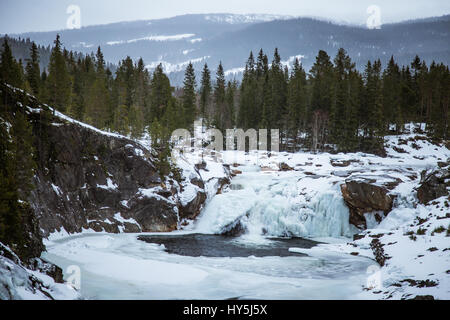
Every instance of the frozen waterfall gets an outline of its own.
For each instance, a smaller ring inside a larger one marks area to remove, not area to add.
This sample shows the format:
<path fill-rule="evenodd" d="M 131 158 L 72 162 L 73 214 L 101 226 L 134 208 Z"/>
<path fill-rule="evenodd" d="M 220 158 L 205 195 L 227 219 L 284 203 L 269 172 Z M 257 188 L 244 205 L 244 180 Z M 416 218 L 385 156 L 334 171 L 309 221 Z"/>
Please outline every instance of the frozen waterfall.
<path fill-rule="evenodd" d="M 238 167 L 242 174 L 234 178 L 229 189 L 214 197 L 204 209 L 195 226 L 195 232 L 219 234 L 238 224 L 250 236 L 258 236 L 262 235 L 278 237 L 290 236 L 303 237 L 331 237 L 350 236 L 356 232 L 356 228 L 349 224 L 349 211 L 342 198 L 338 184 L 334 184 L 332 179 L 326 177 L 301 175 L 297 172 L 261 172 L 257 166 Z"/>

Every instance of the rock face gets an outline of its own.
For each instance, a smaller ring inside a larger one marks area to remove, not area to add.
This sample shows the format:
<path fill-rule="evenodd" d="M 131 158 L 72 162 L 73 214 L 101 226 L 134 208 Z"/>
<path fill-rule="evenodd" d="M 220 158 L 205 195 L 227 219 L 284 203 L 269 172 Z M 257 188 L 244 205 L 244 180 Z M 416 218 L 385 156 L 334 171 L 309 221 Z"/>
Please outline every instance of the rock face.
<path fill-rule="evenodd" d="M 0 90 L 4 99 L 8 104 L 8 109 L 11 113 L 24 112 L 32 125 L 37 166 L 34 182 L 35 187 L 27 201 L 30 207 L 30 221 L 24 223 L 35 239 L 29 243 L 37 250 L 25 258 L 38 257 L 43 249 L 42 238 L 56 231 L 64 230 L 69 233 L 76 233 L 86 229 L 115 233 L 122 232 L 166 232 L 175 230 L 178 225 L 180 210 L 190 217 L 196 217 L 206 198 L 203 182 L 199 176 L 197 193 L 194 200 L 186 205 L 179 202 L 178 194 L 182 192 L 181 184 L 190 182 L 178 181 L 175 174 L 161 177 L 155 155 L 138 143 L 118 135 L 107 133 L 53 112 L 49 107 L 40 105 L 36 99 L 16 89 L 1 84 Z"/>
<path fill-rule="evenodd" d="M 437 169 L 430 172 L 423 171 L 421 177 L 421 181 L 420 185 L 417 190 L 417 196 L 420 203 L 425 204 L 435 199 L 445 196 L 449 196 L 450 180 L 450 167 L 447 163 L 447 166 L 443 166 Z"/>
<path fill-rule="evenodd" d="M 350 212 L 350 223 L 361 229 L 365 229 L 367 227 L 366 220 L 364 216 L 365 213 L 376 212 L 383 212 L 385 216 L 391 211 L 393 203 L 392 197 L 388 195 L 388 190 L 382 187 L 374 185 L 361 181 L 346 181 L 346 183 L 341 185 L 341 191 L 345 202 L 349 208 Z M 378 220 L 382 218 L 378 216 Z"/>
<path fill-rule="evenodd" d="M 36 148 L 43 161 L 39 164 L 35 182 L 36 187 L 29 200 L 38 217 L 45 236 L 61 227 L 70 233 L 81 232 L 83 228 L 116 233 L 120 230 L 126 232 L 173 231 L 177 226 L 177 216 L 171 190 L 166 190 L 152 159 L 151 154 L 138 144 L 127 139 L 103 134 L 82 126 L 55 118 L 51 124 L 38 123 L 34 128 L 37 136 L 40 128 L 46 134 L 46 143 L 37 143 Z"/>

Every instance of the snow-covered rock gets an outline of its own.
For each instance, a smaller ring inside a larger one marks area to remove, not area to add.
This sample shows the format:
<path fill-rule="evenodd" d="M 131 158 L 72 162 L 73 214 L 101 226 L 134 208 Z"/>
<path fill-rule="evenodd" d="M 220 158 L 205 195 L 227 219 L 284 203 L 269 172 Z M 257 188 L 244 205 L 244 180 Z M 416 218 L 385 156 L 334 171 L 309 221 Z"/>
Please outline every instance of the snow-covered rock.
<path fill-rule="evenodd" d="M 56 283 L 53 278 L 39 270 L 32 270 L 24 266 L 19 258 L 7 247 L 0 243 L 0 300 L 69 300 L 78 299 L 82 296 L 72 286 L 61 283 Z"/>

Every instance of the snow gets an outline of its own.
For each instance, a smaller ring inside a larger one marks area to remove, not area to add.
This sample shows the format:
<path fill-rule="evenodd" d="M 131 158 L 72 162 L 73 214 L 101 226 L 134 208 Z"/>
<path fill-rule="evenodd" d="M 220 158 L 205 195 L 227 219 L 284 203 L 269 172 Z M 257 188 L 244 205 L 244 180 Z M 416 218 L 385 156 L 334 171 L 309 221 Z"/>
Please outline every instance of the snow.
<path fill-rule="evenodd" d="M 246 68 L 240 67 L 236 68 L 233 68 L 225 71 L 225 73 L 224 73 L 226 77 L 230 76 L 234 76 L 242 73 L 246 70 L 244 69 Z"/>
<path fill-rule="evenodd" d="M 60 196 L 62 193 L 61 189 L 57 186 L 53 184 L 52 185 L 51 184 L 52 188 L 57 195 Z"/>
<path fill-rule="evenodd" d="M 9 249 L 0 243 L 0 250 L 4 251 L 8 251 L 15 257 L 15 261 L 0 255 L 0 300 L 12 299 L 17 300 L 47 300 L 51 299 L 43 292 L 50 294 L 54 299 L 61 300 L 72 300 L 77 299 L 81 296 L 75 289 L 68 285 L 64 284 L 55 283 L 52 278 L 38 271 L 34 271 L 26 268 L 14 254 Z M 37 284 L 39 280 L 42 284 Z"/>
<path fill-rule="evenodd" d="M 286 60 L 280 62 L 282 66 L 286 67 L 290 70 L 292 69 L 294 65 L 295 59 L 298 59 L 300 63 L 301 61 L 305 56 L 300 54 L 299 55 L 291 56 Z M 225 71 L 225 73 L 224 73 L 226 77 L 231 76 L 236 76 L 243 73 L 246 69 L 243 67 L 237 67 Z M 270 68 L 271 64 L 269 64 Z"/>
<path fill-rule="evenodd" d="M 106 185 L 97 185 L 97 188 L 99 188 L 107 190 L 117 190 L 119 185 L 115 184 L 109 177 L 106 179 L 107 181 Z"/>
<path fill-rule="evenodd" d="M 186 55 L 190 53 L 191 52 L 196 51 L 193 49 L 187 49 L 182 51 L 183 55 Z"/>
<path fill-rule="evenodd" d="M 143 41 L 155 41 L 159 42 L 168 41 L 177 41 L 194 37 L 196 35 L 194 34 L 177 34 L 175 35 L 152 35 L 145 37 L 127 40 L 111 41 L 107 42 L 107 45 L 113 46 L 116 45 L 128 43 L 133 43 Z"/>
<path fill-rule="evenodd" d="M 85 42 L 78 42 L 77 44 L 73 44 L 72 47 L 75 48 L 83 47 L 84 48 L 90 48 L 94 47 L 94 44 L 88 44 Z"/>
<path fill-rule="evenodd" d="M 114 215 L 114 219 L 122 223 L 129 223 L 139 225 L 136 220 L 132 218 L 126 219 L 122 217 L 120 212 Z"/>
<path fill-rule="evenodd" d="M 157 66 L 161 64 L 163 68 L 164 72 L 169 74 L 174 72 L 178 72 L 182 71 L 191 63 L 196 64 L 194 63 L 199 63 L 212 57 L 210 56 L 203 56 L 205 57 L 201 57 L 178 63 L 172 63 L 167 61 L 161 60 L 156 61 L 149 63 L 151 64 L 146 65 L 146 69 L 150 70 L 154 70 Z"/>
<path fill-rule="evenodd" d="M 223 14 L 219 15 L 209 15 L 205 16 L 205 20 L 206 20 L 218 23 L 237 24 L 247 24 L 261 22 L 267 22 L 275 20 L 284 20 L 293 19 L 294 16 L 285 15 L 263 14 L 228 14 L 224 15 Z"/>

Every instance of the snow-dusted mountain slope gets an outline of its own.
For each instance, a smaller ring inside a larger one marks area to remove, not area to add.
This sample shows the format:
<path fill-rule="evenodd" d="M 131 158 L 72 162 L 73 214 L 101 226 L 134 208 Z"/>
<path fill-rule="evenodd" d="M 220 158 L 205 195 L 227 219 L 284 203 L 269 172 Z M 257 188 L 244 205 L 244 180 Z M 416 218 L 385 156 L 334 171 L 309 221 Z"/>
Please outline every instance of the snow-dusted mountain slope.
<path fill-rule="evenodd" d="M 86 27 L 76 30 L 59 30 L 63 44 L 67 49 L 87 53 L 95 51 L 97 46 L 101 46 L 107 60 L 116 64 L 128 55 L 135 59 L 142 57 L 150 69 L 162 63 L 175 85 L 182 84 L 183 70 L 189 61 L 193 61 L 195 68 L 199 73 L 205 61 L 214 71 L 221 60 L 230 78 L 242 76 L 237 70 L 243 67 L 251 49 L 255 54 L 262 48 L 268 55 L 271 61 L 274 49 L 278 47 L 284 61 L 293 56 L 302 55 L 302 61 L 307 71 L 311 67 L 319 50 L 325 50 L 333 57 L 341 46 L 345 48 L 356 63 L 358 68 L 362 68 L 369 60 L 380 58 L 384 64 L 393 54 L 400 65 L 409 65 L 416 54 L 430 63 L 434 60 L 448 64 L 450 60 L 450 51 L 447 45 L 450 36 L 448 32 L 450 21 L 449 16 L 385 25 L 379 30 L 370 30 L 363 27 L 343 25 L 306 18 L 272 15 L 196 14 L 156 20 L 128 22 Z M 52 45 L 57 32 L 31 33 L 10 36 L 31 39 L 42 45 Z"/>

